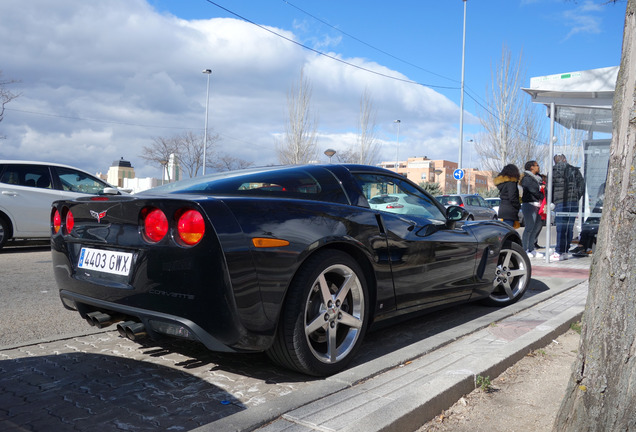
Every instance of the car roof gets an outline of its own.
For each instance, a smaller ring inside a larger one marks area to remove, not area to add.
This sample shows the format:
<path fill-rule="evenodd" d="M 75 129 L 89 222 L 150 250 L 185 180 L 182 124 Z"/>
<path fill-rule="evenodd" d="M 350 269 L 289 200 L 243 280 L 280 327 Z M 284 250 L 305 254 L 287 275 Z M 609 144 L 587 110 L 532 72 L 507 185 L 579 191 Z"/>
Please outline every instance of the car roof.
<path fill-rule="evenodd" d="M 78 170 L 91 174 L 80 168 L 68 165 L 58 163 L 50 162 L 38 161 L 16 160 L 0 160 L 0 165 L 5 164 L 21 164 L 19 165 L 25 164 L 36 165 L 51 166 L 67 168 Z"/>

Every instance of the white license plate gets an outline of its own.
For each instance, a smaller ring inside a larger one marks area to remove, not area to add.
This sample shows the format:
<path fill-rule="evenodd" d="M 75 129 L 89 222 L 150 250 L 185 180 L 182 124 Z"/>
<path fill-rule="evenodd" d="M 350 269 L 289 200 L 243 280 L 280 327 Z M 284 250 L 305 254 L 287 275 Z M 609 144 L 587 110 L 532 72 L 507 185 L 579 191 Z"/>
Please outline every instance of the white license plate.
<path fill-rule="evenodd" d="M 78 268 L 92 270 L 119 275 L 127 275 L 129 274 L 132 262 L 132 253 L 93 249 L 91 248 L 82 248 L 78 262 Z"/>

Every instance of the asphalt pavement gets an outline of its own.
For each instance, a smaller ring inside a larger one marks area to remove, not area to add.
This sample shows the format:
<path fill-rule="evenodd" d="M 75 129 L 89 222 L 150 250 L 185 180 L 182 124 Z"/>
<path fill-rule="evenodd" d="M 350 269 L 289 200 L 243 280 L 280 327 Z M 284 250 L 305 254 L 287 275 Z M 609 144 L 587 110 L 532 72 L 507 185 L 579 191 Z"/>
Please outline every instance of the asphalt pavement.
<path fill-rule="evenodd" d="M 275 368 L 264 355 L 232 355 L 211 353 L 197 345 L 151 344 L 139 345 L 120 337 L 114 330 L 94 331 L 76 316 L 78 328 L 92 331 L 65 337 L 56 334 L 33 342 L 0 346 L 0 431 L 144 430 L 297 432 L 312 431 L 413 431 L 475 388 L 476 376 L 495 377 L 532 350 L 545 346 L 581 317 L 586 299 L 590 257 L 550 263 L 533 258 L 533 279 L 525 297 L 516 304 L 502 309 L 468 305 L 432 314 L 367 336 L 363 348 L 348 370 L 325 379 L 315 379 Z M 47 265 L 45 255 L 33 254 L 34 265 Z M 42 288 L 34 288 L 34 292 L 47 296 Z M 26 259 L 12 256 L 18 262 Z"/>

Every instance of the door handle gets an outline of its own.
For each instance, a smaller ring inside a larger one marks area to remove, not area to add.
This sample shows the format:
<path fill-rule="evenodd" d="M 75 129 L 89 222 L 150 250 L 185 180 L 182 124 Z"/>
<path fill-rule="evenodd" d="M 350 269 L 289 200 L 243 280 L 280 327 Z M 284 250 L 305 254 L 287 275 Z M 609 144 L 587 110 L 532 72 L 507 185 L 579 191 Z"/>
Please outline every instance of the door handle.
<path fill-rule="evenodd" d="M 2 195 L 13 196 L 17 196 L 18 194 L 18 193 L 11 191 L 2 191 L 1 193 Z"/>

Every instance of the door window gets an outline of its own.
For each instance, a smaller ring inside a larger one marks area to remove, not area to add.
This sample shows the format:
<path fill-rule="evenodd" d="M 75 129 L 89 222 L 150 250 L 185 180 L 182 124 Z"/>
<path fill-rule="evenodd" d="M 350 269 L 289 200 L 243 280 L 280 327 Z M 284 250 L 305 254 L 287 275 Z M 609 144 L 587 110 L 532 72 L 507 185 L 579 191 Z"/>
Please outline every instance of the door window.
<path fill-rule="evenodd" d="M 439 207 L 433 201 L 435 199 L 425 194 L 409 183 L 399 178 L 378 174 L 361 174 L 353 174 L 361 189 L 371 208 L 378 210 L 392 213 L 425 217 L 425 218 L 445 221 L 446 219 Z"/>
<path fill-rule="evenodd" d="M 104 188 L 111 186 L 81 171 L 63 167 L 56 167 L 63 191 L 68 191 L 89 194 L 98 194 L 103 192 Z"/>
<path fill-rule="evenodd" d="M 3 183 L 22 186 L 50 189 L 52 188 L 51 178 L 48 167 L 44 165 L 11 164 L 8 164 L 0 180 Z"/>

